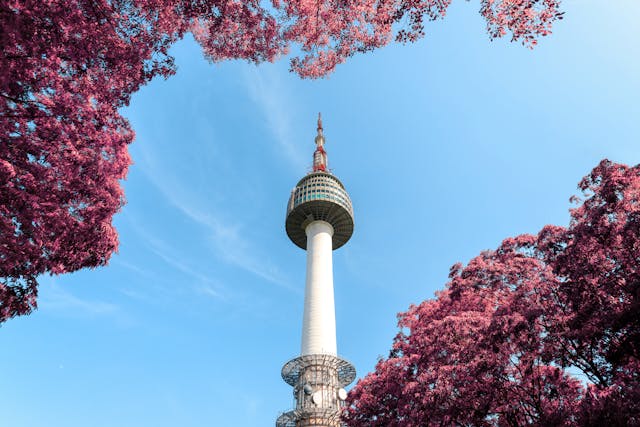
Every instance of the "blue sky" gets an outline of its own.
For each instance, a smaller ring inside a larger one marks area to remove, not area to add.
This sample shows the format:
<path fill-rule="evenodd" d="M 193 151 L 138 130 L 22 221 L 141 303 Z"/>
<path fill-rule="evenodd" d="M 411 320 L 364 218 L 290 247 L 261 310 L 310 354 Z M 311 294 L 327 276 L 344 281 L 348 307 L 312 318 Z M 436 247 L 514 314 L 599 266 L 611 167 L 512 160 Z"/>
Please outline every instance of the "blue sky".
<path fill-rule="evenodd" d="M 285 205 L 292 186 L 310 169 L 317 112 L 322 111 L 330 166 L 346 185 L 354 204 L 357 227 L 350 243 L 333 253 L 339 354 L 355 363 L 360 377 L 372 369 L 378 357 L 387 354 L 396 330 L 396 313 L 429 297 L 444 286 L 450 265 L 494 247 L 505 237 L 539 230 L 544 224 L 567 224 L 569 201 L 578 181 L 603 158 L 636 165 L 640 158 L 640 3 L 634 1 L 565 0 L 566 17 L 534 52 L 506 41 L 488 42 L 476 2 L 455 1 L 445 21 L 427 25 L 427 37 L 415 45 L 396 45 L 352 59 L 328 78 L 309 82 L 289 73 L 287 61 L 258 66 L 237 62 L 210 65 L 189 36 L 173 48 L 179 72 L 167 81 L 157 80 L 141 90 L 125 111 L 138 135 L 130 149 L 134 163 L 124 184 L 128 203 L 114 221 L 120 233 L 120 248 L 108 267 L 41 279 L 40 309 L 30 316 L 11 320 L 0 328 L 0 424 L 14 427 L 273 426 L 278 413 L 292 407 L 291 388 L 280 379 L 280 366 L 299 352 L 306 254 L 287 240 L 284 228 Z"/>

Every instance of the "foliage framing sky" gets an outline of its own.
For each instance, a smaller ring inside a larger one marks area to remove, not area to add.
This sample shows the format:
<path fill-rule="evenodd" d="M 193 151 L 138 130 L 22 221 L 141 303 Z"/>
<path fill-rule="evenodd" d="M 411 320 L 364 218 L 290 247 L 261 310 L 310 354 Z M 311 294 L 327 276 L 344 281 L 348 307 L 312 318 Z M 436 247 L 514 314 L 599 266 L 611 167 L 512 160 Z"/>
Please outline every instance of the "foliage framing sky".
<path fill-rule="evenodd" d="M 638 1 L 565 0 L 566 17 L 534 52 L 504 41 L 488 42 L 476 4 L 455 1 L 446 20 L 427 26 L 427 37 L 415 45 L 395 46 L 351 59 L 326 80 L 304 81 L 287 72 L 287 61 L 257 66 L 236 62 L 209 65 L 189 36 L 173 48 L 179 73 L 167 81 L 156 80 L 139 92 L 125 111 L 138 135 L 130 150 L 134 163 L 124 184 L 128 203 L 115 220 L 121 238 L 120 249 L 107 268 L 42 279 L 40 309 L 31 316 L 10 320 L 0 330 L 0 424 L 15 427 L 138 426 L 268 426 L 293 403 L 291 389 L 279 378 L 281 365 L 299 352 L 305 260 L 305 253 L 289 242 L 284 231 L 285 206 L 290 189 L 310 167 L 317 111 L 323 112 L 330 166 L 346 185 L 355 205 L 356 229 L 351 242 L 334 254 L 339 353 L 353 362 L 361 375 L 372 369 L 378 356 L 387 354 L 395 329 L 395 314 L 429 297 L 445 284 L 449 266 L 495 246 L 507 236 L 536 231 L 548 223 L 564 225 L 568 220 L 568 199 L 580 178 L 603 158 L 636 165 L 640 157 L 640 34 Z"/>

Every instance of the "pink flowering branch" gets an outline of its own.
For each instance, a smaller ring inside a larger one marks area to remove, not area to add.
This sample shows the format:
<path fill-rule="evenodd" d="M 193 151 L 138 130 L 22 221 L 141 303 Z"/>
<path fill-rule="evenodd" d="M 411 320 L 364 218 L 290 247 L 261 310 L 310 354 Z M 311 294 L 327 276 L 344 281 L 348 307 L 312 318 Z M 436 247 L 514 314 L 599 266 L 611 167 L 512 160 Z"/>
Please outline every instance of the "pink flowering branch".
<path fill-rule="evenodd" d="M 409 333 L 399 333 L 394 340 L 389 357 L 380 361 L 373 372 L 364 377 L 350 393 L 344 420 L 349 427 L 446 425 L 519 426 L 527 425 L 566 426 L 635 425 L 640 421 L 640 233 L 640 166 L 630 167 L 603 160 L 579 185 L 584 200 L 571 210 L 572 221 L 568 227 L 547 226 L 536 236 L 525 235 L 506 239 L 497 250 L 484 252 L 465 265 L 453 265 L 446 290 L 399 315 L 399 326 Z"/>
<path fill-rule="evenodd" d="M 258 0 L 8 0 L 0 3 L 0 178 L 0 323 L 36 307 L 37 276 L 47 273 L 58 274 L 106 264 L 119 243 L 111 219 L 125 201 L 119 181 L 125 177 L 130 161 L 126 146 L 134 139 L 133 129 L 117 109 L 128 104 L 132 94 L 156 76 L 169 77 L 176 69 L 168 52 L 170 46 L 187 32 L 192 32 L 209 60 L 243 59 L 256 63 L 275 60 L 297 47 L 301 54 L 292 58 L 290 67 L 302 77 L 323 77 L 353 55 L 382 47 L 393 41 L 412 42 L 423 36 L 425 22 L 443 18 L 451 0 L 274 0 L 269 8 Z M 558 0 L 482 0 L 481 13 L 487 21 L 490 38 L 512 33 L 512 38 L 533 47 L 537 39 L 550 33 L 553 22 L 561 17 Z"/>

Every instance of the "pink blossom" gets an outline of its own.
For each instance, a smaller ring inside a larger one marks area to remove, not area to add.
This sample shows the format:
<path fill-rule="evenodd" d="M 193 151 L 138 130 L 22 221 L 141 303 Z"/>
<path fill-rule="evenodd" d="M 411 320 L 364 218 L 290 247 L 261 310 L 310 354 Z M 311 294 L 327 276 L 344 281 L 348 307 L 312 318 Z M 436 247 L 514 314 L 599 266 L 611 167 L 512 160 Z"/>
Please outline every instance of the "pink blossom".
<path fill-rule="evenodd" d="M 379 362 L 375 370 L 360 381 L 350 393 L 344 419 L 350 427 L 375 426 L 473 425 L 478 426 L 571 426 L 636 425 L 640 424 L 640 234 L 640 166 L 630 167 L 603 160 L 580 184 L 585 200 L 571 211 L 572 219 L 569 227 L 546 226 L 537 236 L 526 235 L 505 239 L 497 250 L 484 252 L 464 266 L 453 265 L 447 287 L 432 300 L 428 300 L 400 315 L 399 326 L 410 332 L 396 335 L 389 357 Z"/>

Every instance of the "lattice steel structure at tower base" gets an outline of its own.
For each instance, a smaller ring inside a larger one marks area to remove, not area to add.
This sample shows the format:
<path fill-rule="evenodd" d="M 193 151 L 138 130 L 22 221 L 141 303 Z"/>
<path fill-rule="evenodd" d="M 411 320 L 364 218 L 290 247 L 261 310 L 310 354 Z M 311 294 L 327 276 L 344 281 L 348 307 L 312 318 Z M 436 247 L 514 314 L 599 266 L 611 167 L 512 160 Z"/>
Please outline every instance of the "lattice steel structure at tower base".
<path fill-rule="evenodd" d="M 301 179 L 293 190 L 287 206 L 286 233 L 295 245 L 307 251 L 307 266 L 302 335 L 301 355 L 287 362 L 282 369 L 282 379 L 294 388 L 295 408 L 280 415 L 276 422 L 276 427 L 342 427 L 340 416 L 347 395 L 344 388 L 356 378 L 355 366 L 337 355 L 332 262 L 332 251 L 346 244 L 352 235 L 354 227 L 353 210 L 349 196 L 340 180 L 328 171 L 321 117 L 318 117 L 318 133 L 315 139 L 316 147 L 313 158 L 313 171 Z"/>
<path fill-rule="evenodd" d="M 282 377 L 288 384 L 294 387 L 294 395 L 297 403 L 295 409 L 282 414 L 275 423 L 277 427 L 299 427 L 316 426 L 337 427 L 341 426 L 340 415 L 344 402 L 340 395 L 340 390 L 355 380 L 356 372 L 354 366 L 345 360 L 338 357 L 326 354 L 316 354 L 298 357 L 286 363 L 282 370 Z"/>

